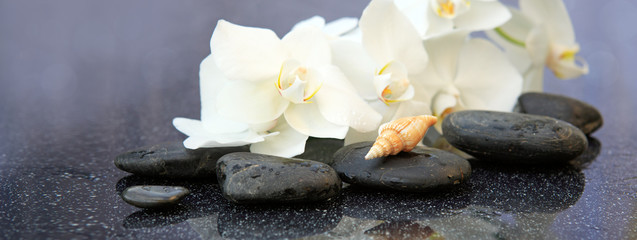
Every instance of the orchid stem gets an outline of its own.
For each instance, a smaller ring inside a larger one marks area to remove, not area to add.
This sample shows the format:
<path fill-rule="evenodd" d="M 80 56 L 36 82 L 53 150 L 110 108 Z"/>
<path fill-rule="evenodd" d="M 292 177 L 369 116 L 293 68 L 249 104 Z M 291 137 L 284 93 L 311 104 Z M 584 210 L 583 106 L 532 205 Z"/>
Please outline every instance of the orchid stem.
<path fill-rule="evenodd" d="M 517 39 L 516 39 L 505 32 L 499 27 L 497 27 L 496 29 L 495 27 L 495 32 L 509 42 L 518 46 L 525 48 L 526 46 L 524 42 Z"/>

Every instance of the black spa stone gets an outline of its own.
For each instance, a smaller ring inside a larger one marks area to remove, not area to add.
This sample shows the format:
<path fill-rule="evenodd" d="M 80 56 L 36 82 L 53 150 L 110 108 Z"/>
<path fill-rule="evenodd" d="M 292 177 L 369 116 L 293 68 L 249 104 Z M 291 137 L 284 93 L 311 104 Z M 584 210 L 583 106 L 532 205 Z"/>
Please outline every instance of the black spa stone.
<path fill-rule="evenodd" d="M 485 111 L 460 111 L 448 115 L 443 121 L 442 128 L 445 137 L 451 145 L 481 160 L 513 164 L 553 164 L 564 163 L 582 154 L 587 147 L 587 138 L 581 130 L 564 121 L 549 117 L 529 114 Z"/>
<path fill-rule="evenodd" d="M 153 177 L 186 178 L 216 178 L 215 173 L 217 160 L 222 156 L 228 153 L 249 151 L 249 146 L 233 147 L 207 148 L 194 150 L 186 149 L 181 142 L 175 142 L 144 147 L 123 153 L 117 156 L 114 161 L 116 167 L 124 171 L 138 175 Z"/>
<path fill-rule="evenodd" d="M 142 208 L 152 208 L 163 207 L 177 204 L 182 198 L 190 193 L 190 191 L 184 187 L 170 186 L 146 185 L 141 186 L 133 186 L 124 190 L 121 195 L 122 199 L 131 205 Z"/>
<path fill-rule="evenodd" d="M 426 191 L 437 188 L 457 185 L 469 179 L 471 172 L 471 167 L 469 162 L 463 158 L 447 151 L 426 147 L 418 146 L 410 152 L 402 152 L 396 155 L 365 160 L 364 158 L 374 142 L 361 142 L 344 147 L 335 153 L 332 167 L 336 170 L 343 181 L 355 185 L 365 187 L 406 191 Z"/>
<path fill-rule="evenodd" d="M 594 107 L 582 101 L 561 95 L 542 93 L 525 93 L 518 98 L 519 107 L 521 112 L 524 113 L 548 116 L 568 122 L 581 129 L 585 134 L 589 134 L 600 128 L 603 124 L 603 118 L 599 111 Z"/>
<path fill-rule="evenodd" d="M 227 154 L 218 160 L 217 167 L 218 182 L 221 187 L 223 195 L 229 200 L 236 203 L 288 202 L 308 202 L 325 200 L 337 195 L 341 189 L 341 181 L 335 171 L 329 165 L 315 161 L 293 158 L 286 158 L 253 153 L 240 152 Z"/>

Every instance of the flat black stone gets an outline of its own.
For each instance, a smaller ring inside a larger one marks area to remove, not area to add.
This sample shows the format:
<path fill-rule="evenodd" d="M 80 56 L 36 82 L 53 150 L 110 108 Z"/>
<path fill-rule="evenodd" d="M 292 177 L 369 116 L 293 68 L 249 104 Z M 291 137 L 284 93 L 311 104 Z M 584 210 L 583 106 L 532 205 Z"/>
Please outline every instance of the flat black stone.
<path fill-rule="evenodd" d="M 131 205 L 142 208 L 152 208 L 163 207 L 177 204 L 182 198 L 190 193 L 190 191 L 184 187 L 168 186 L 147 185 L 143 186 L 136 186 L 130 187 L 124 190 L 121 195 L 122 199 Z"/>
<path fill-rule="evenodd" d="M 240 152 L 227 154 L 218 160 L 217 167 L 218 182 L 221 187 L 224 197 L 233 202 L 240 203 L 279 202 L 305 202 L 325 200 L 337 195 L 341 188 L 341 181 L 335 171 L 329 165 L 315 161 L 292 158 L 286 158 L 253 153 Z"/>
<path fill-rule="evenodd" d="M 365 160 L 364 158 L 374 142 L 361 142 L 344 147 L 335 153 L 332 167 L 336 170 L 343 181 L 354 185 L 405 191 L 427 191 L 436 188 L 452 186 L 464 182 L 470 177 L 471 171 L 470 163 L 462 157 L 442 150 L 418 146 L 410 152 L 402 152 L 396 155 Z"/>
<path fill-rule="evenodd" d="M 587 139 L 583 132 L 567 122 L 550 117 L 526 114 L 485 111 L 462 111 L 449 114 L 443 121 L 442 128 L 445 137 L 451 145 L 481 160 L 515 164 L 551 164 L 564 163 L 577 157 L 585 151 L 588 145 Z"/>
<path fill-rule="evenodd" d="M 244 152 L 249 151 L 249 146 L 234 147 L 206 148 L 194 150 L 186 149 L 180 141 L 174 143 L 160 144 L 141 148 L 120 154 L 114 160 L 115 165 L 121 170 L 138 175 L 154 177 L 187 178 L 215 178 L 216 163 L 219 158 L 227 153 L 236 152 Z"/>
<path fill-rule="evenodd" d="M 603 119 L 601 113 L 593 106 L 579 100 L 565 96 L 553 94 L 532 92 L 523 94 L 518 99 L 519 106 L 521 112 L 531 114 L 547 116 L 562 120 L 568 122 L 581 129 L 585 134 L 589 134 L 600 128 L 603 124 Z"/>

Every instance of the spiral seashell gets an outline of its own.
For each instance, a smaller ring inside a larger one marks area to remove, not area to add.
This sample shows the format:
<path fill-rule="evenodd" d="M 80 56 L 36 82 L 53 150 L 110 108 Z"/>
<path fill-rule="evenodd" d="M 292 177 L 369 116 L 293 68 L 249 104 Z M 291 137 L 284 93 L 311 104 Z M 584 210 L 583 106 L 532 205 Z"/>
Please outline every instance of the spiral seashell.
<path fill-rule="evenodd" d="M 391 155 L 395 155 L 402 151 L 409 152 L 419 143 L 424 136 L 428 128 L 435 124 L 438 121 L 436 117 L 428 115 L 419 115 L 421 116 L 407 117 L 398 119 L 381 125 L 379 129 L 379 135 L 370 150 L 365 156 L 365 160 Z"/>

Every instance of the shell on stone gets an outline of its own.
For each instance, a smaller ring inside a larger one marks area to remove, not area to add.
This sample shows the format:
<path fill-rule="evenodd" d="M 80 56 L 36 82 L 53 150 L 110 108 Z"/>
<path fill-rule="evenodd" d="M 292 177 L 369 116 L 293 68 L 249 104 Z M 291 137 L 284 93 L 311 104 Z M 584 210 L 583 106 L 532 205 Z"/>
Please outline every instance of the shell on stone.
<path fill-rule="evenodd" d="M 398 119 L 381 125 L 379 129 L 379 135 L 371 148 L 365 157 L 366 160 L 391 155 L 395 155 L 402 151 L 407 152 L 411 151 L 421 140 L 424 136 L 428 128 L 435 124 L 437 120 L 436 116 L 424 115 L 408 117 Z"/>

